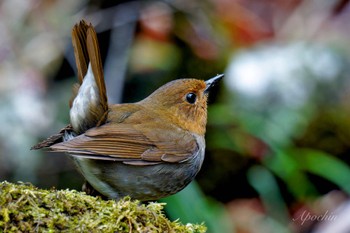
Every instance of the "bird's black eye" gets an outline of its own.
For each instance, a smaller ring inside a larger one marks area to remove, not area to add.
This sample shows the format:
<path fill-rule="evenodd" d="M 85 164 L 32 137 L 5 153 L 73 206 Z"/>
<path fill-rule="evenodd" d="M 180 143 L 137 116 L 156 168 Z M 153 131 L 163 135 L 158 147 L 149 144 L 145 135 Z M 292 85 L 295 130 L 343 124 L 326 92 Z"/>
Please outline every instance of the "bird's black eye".
<path fill-rule="evenodd" d="M 188 93 L 186 96 L 186 99 L 188 103 L 193 104 L 196 102 L 196 98 L 197 98 L 196 94 L 192 93 Z"/>

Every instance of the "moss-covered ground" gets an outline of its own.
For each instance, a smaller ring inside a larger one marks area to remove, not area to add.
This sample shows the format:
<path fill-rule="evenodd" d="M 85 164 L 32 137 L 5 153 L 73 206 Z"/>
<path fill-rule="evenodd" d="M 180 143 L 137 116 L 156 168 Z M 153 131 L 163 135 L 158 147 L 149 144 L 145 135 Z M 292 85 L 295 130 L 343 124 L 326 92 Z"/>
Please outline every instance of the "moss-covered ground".
<path fill-rule="evenodd" d="M 37 188 L 30 184 L 20 183 L 15 184 L 4 181 L 0 183 L 0 232 L 119 232 L 117 233 L 127 232 L 205 232 L 207 228 L 203 225 L 191 224 L 183 224 L 178 221 L 171 221 L 167 219 L 163 212 L 164 203 L 158 203 L 154 202 L 145 204 L 126 198 L 118 201 L 112 200 L 103 200 L 98 197 L 93 197 L 85 194 L 85 193 L 72 190 L 45 190 Z"/>

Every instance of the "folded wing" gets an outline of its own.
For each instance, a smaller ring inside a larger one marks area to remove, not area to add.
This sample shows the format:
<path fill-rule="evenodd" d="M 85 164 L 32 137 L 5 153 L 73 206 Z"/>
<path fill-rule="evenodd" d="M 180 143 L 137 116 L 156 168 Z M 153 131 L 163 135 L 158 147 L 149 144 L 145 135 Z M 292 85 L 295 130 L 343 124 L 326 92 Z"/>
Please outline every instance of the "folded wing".
<path fill-rule="evenodd" d="M 161 129 L 152 127 L 152 124 L 112 124 L 108 123 L 99 127 L 93 128 L 78 136 L 68 141 L 56 144 L 50 147 L 53 151 L 62 152 L 66 152 L 74 156 L 91 158 L 92 159 L 122 161 L 129 164 L 138 165 L 152 164 L 164 162 L 175 163 L 183 162 L 191 158 L 198 150 L 197 140 L 193 140 L 193 135 L 177 128 L 170 126 Z"/>

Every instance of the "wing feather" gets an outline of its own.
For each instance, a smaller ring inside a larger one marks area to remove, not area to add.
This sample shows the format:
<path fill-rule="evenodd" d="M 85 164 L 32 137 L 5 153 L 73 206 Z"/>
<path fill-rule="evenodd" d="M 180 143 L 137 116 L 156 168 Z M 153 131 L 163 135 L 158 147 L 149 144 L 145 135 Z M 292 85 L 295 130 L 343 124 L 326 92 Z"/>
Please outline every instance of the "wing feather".
<path fill-rule="evenodd" d="M 170 126 L 162 129 L 150 127 L 146 124 L 141 125 L 125 124 L 110 124 L 110 123 L 89 130 L 84 134 L 78 136 L 68 141 L 52 145 L 51 150 L 59 152 L 66 152 L 72 155 L 86 157 L 94 159 L 122 161 L 128 164 L 135 165 L 148 164 L 154 164 L 160 162 L 166 162 L 173 163 L 187 161 L 198 149 L 198 145 L 191 134 L 175 129 Z"/>

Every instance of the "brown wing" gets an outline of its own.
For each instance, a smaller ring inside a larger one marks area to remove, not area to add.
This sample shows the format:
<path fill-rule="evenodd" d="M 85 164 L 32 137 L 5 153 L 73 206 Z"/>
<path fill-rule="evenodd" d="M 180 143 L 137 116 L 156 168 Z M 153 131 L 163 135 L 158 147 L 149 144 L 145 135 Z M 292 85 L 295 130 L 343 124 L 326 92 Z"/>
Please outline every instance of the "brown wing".
<path fill-rule="evenodd" d="M 67 125 L 67 126 L 60 130 L 59 133 L 52 135 L 48 138 L 31 147 L 31 150 L 36 150 L 49 147 L 55 144 L 59 143 L 63 141 L 63 138 L 66 132 L 72 132 L 72 130 L 73 130 L 71 125 Z"/>
<path fill-rule="evenodd" d="M 198 146 L 192 135 L 179 129 L 175 129 L 169 126 L 162 130 L 152 128 L 150 123 L 141 125 L 123 124 L 108 124 L 88 130 L 85 134 L 80 135 L 68 141 L 56 144 L 50 147 L 53 151 L 66 152 L 76 156 L 88 157 L 93 159 L 110 160 L 119 160 L 129 164 L 139 165 L 145 162 L 155 163 L 164 162 L 170 162 L 172 163 L 185 161 L 198 151 Z"/>

